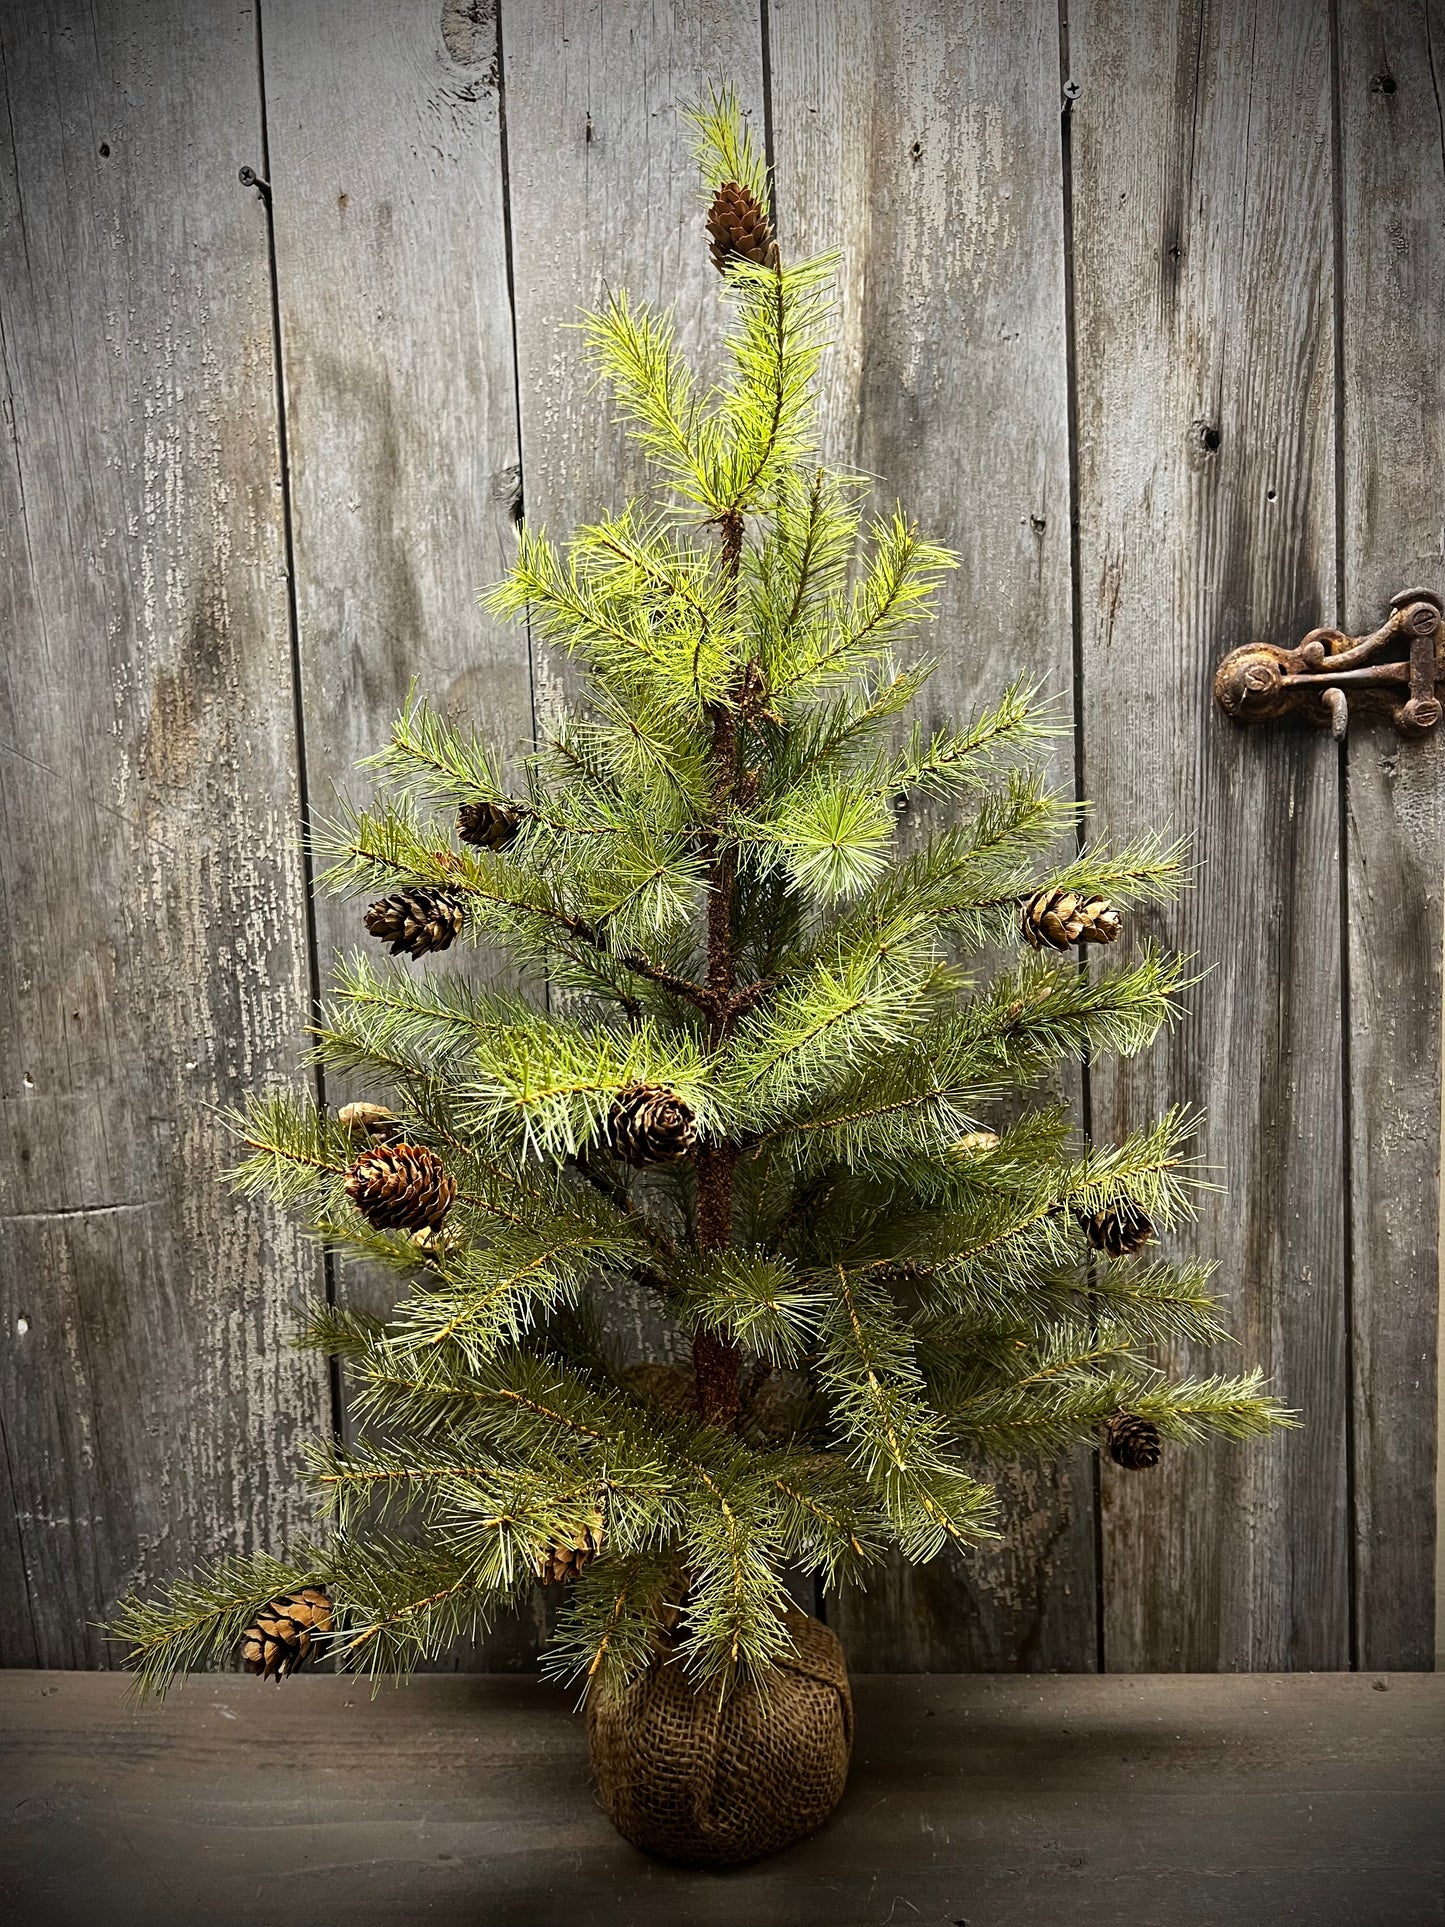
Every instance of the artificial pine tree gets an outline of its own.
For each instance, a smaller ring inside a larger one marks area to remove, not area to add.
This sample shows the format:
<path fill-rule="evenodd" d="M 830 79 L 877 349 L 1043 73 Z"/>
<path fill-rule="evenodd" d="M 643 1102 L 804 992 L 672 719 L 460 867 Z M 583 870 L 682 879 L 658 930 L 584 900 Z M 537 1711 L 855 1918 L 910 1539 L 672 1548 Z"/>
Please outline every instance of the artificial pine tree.
<path fill-rule="evenodd" d="M 1162 1440 L 1261 1434 L 1283 1418 L 1256 1375 L 1174 1379 L 1147 1361 L 1154 1350 L 1224 1338 L 1202 1265 L 1167 1254 L 1196 1178 L 1180 1111 L 1114 1144 L 1082 1143 L 1046 1083 L 1060 1061 L 1144 1050 L 1175 1014 L 1181 962 L 1128 937 L 1125 910 L 1177 888 L 1181 855 L 1150 837 L 1116 850 L 1077 840 L 1075 811 L 1028 761 L 1048 724 L 1022 685 L 963 725 L 900 731 L 930 664 L 899 655 L 953 559 L 897 511 L 866 518 L 863 481 L 818 465 L 811 394 L 826 327 L 827 259 L 780 266 L 762 164 L 729 96 L 695 112 L 727 328 L 727 381 L 700 393 L 665 315 L 616 294 L 589 320 L 587 345 L 655 475 L 656 489 L 558 543 L 530 526 L 490 606 L 566 652 L 583 672 L 577 705 L 509 774 L 506 752 L 413 699 L 378 758 L 383 794 L 333 829 L 329 886 L 374 902 L 365 929 L 411 960 L 463 938 L 519 965 L 530 996 L 361 950 L 341 963 L 317 1029 L 316 1058 L 387 1098 L 331 1114 L 304 1091 L 258 1093 L 239 1118 L 242 1185 L 296 1209 L 329 1247 L 392 1267 L 405 1289 L 391 1319 L 318 1305 L 305 1339 L 343 1362 L 356 1429 L 312 1450 L 329 1525 L 281 1558 L 228 1560 L 120 1619 L 147 1685 L 254 1644 L 281 1596 L 324 1600 L 329 1649 L 349 1666 L 402 1670 L 513 1605 L 539 1577 L 567 1586 L 546 1668 L 610 1704 L 650 1668 L 724 1703 L 784 1679 L 800 1648 L 783 1576 L 801 1566 L 833 1586 L 866 1579 L 890 1546 L 921 1562 L 995 1529 L 985 1459 L 1101 1441 L 1121 1467 L 1152 1465 Z M 609 1303 L 625 1279 L 646 1289 L 691 1366 L 618 1361 L 605 1334 Z M 1070 947 L 1119 941 L 1120 963 L 1084 972 Z M 905 797 L 930 827 L 904 845 L 897 808 Z"/>

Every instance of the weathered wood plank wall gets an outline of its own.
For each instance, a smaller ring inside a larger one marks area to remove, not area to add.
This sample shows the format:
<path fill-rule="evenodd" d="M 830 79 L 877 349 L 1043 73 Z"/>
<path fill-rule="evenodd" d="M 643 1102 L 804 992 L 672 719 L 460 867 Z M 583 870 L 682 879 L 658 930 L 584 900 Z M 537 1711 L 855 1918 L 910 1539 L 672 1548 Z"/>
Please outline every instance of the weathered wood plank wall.
<path fill-rule="evenodd" d="M 1356 1654 L 1359 1666 L 1430 1666 L 1441 1640 L 1420 1608 L 1434 1581 L 1435 1522 L 1429 1498 L 1436 1435 L 1442 876 L 1445 848 L 1445 741 L 1409 744 L 1364 731 L 1349 741 L 1345 773 L 1349 1142 L 1352 1247 L 1350 1310 Z M 1340 342 L 1342 385 L 1339 588 L 1340 620 L 1362 632 L 1400 589 L 1420 584 L 1440 592 L 1445 540 L 1445 128 L 1439 83 L 1445 54 L 1445 6 L 1438 0 L 1352 0 L 1340 16 Z"/>
<path fill-rule="evenodd" d="M 859 1668 L 1427 1665 L 1431 1658 L 1443 751 L 1356 726 L 1345 756 L 1312 737 L 1227 729 L 1207 700 L 1216 657 L 1254 633 L 1292 639 L 1319 619 L 1367 626 L 1398 587 L 1445 587 L 1445 167 L 1435 75 L 1445 37 L 1441 0 L 1074 0 L 894 0 L 526 0 L 262 0 L 262 7 L 0 5 L 0 323 L 8 443 L 0 469 L 0 624 L 9 648 L 0 784 L 12 968 L 4 993 L 4 1277 L 0 1284 L 0 1659 L 12 1664 L 108 1664 L 92 1625 L 119 1591 L 207 1549 L 276 1538 L 297 1517 L 296 1438 L 329 1414 L 326 1376 L 283 1343 L 293 1299 L 318 1285 L 313 1262 L 277 1218 L 229 1198 L 209 1105 L 296 1063 L 314 967 L 353 934 L 330 905 L 307 906 L 298 834 L 378 739 L 411 678 L 519 747 L 566 682 L 476 609 L 474 590 L 503 567 L 517 508 L 560 528 L 626 495 L 636 461 L 593 397 L 567 322 L 607 284 L 678 301 L 688 344 L 701 345 L 715 298 L 676 106 L 711 75 L 731 76 L 772 140 L 785 243 L 842 247 L 840 332 L 827 372 L 826 437 L 963 553 L 939 633 L 938 708 L 966 705 L 1018 672 L 1041 676 L 1077 717 L 1058 762 L 1117 830 L 1171 821 L 1199 836 L 1200 886 L 1157 930 L 1213 966 L 1179 1035 L 1145 1068 L 1097 1068 L 1082 1093 L 1102 1131 L 1178 1096 L 1209 1106 L 1204 1152 L 1229 1185 L 1200 1226 L 1246 1338 L 1307 1424 L 1264 1452 L 1209 1449 L 1131 1484 L 1078 1460 L 1004 1476 L 1014 1527 L 1006 1546 L 826 1602 Z M 462 1664 L 529 1665 L 541 1618 L 500 1629 Z M 236 180 L 243 163 L 270 178 L 271 203 Z M 375 1281 L 342 1274 L 338 1295 L 369 1299 Z"/>
<path fill-rule="evenodd" d="M 1283 0 L 1220 9 L 1189 0 L 1082 0 L 1070 10 L 1070 67 L 1083 92 L 1072 114 L 1084 787 L 1108 829 L 1167 823 L 1195 834 L 1200 885 L 1152 921 L 1161 939 L 1212 968 L 1182 1026 L 1146 1062 L 1096 1067 L 1091 1092 L 1095 1127 L 1110 1137 L 1184 1095 L 1209 1111 L 1200 1150 L 1231 1187 L 1205 1199 L 1198 1246 L 1214 1256 L 1248 1356 L 1264 1364 L 1307 1428 L 1254 1450 L 1175 1454 L 1149 1490 L 1105 1467 L 1102 1514 L 1105 1661 L 1129 1668 L 1333 1668 L 1347 1663 L 1345 1252 L 1343 1203 L 1338 750 L 1323 735 L 1236 730 L 1211 706 L 1210 679 L 1219 654 L 1257 635 L 1298 637 L 1333 615 L 1335 579 L 1331 41 L 1327 10 Z"/>
<path fill-rule="evenodd" d="M 313 1285 L 314 1256 L 277 1216 L 232 1211 L 216 1182 L 229 1150 L 213 1109 L 293 1063 L 307 1008 L 306 928 L 267 235 L 262 212 L 236 181 L 238 165 L 259 160 L 261 117 L 254 22 L 238 10 L 201 14 L 183 0 L 148 0 L 120 11 L 65 4 L 3 13 L 5 113 L 0 150 L 0 309 L 5 381 L 0 621 L 6 657 L 1 784 L 8 967 L 0 997 L 5 1123 L 0 1378 L 12 1553 L 0 1565 L 0 1640 L 11 1663 L 103 1664 L 107 1649 L 93 1622 L 133 1576 L 158 1580 L 178 1562 L 299 1527 L 307 1514 L 292 1468 L 302 1435 L 329 1417 L 324 1371 L 287 1348 L 291 1301 Z"/>
<path fill-rule="evenodd" d="M 532 737 L 531 671 L 526 633 L 491 621 L 477 608 L 477 589 L 507 566 L 521 490 L 495 26 L 458 6 L 420 32 L 409 0 L 284 0 L 265 9 L 263 35 L 269 163 L 277 184 L 273 205 L 294 551 L 304 765 L 311 812 L 324 820 L 340 789 L 360 801 L 371 786 L 356 764 L 377 747 L 379 719 L 397 712 L 412 682 L 455 710 L 485 716 L 496 741 L 514 750 Z M 381 1268 L 337 1264 L 331 1287 L 341 1302 L 385 1313 L 395 1293 Z M 353 911 L 322 896 L 315 904 L 316 950 L 323 960 L 357 943 Z M 541 1619 L 496 1630 L 488 1662 L 535 1657 Z M 356 1093 L 336 1087 L 324 1092 L 333 1103 Z"/>

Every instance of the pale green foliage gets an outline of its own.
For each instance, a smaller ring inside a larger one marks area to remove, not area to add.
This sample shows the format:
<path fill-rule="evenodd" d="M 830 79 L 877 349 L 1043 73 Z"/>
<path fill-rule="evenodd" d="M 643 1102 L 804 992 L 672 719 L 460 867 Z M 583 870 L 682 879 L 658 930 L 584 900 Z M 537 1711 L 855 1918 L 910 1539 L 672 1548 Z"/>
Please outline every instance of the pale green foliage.
<path fill-rule="evenodd" d="M 769 184 L 764 156 L 746 119 L 735 91 L 731 87 L 712 85 L 703 96 L 683 109 L 696 134 L 694 157 L 708 200 L 723 183 L 734 182 L 749 190 L 765 206 L 769 199 Z"/>
<path fill-rule="evenodd" d="M 474 970 L 354 957 L 339 962 L 315 1032 L 315 1059 L 392 1106 L 403 1135 L 440 1156 L 458 1185 L 445 1225 L 423 1239 L 367 1226 L 344 1189 L 361 1141 L 303 1094 L 261 1093 L 236 1117 L 242 1189 L 274 1197 L 335 1251 L 389 1266 L 404 1289 L 387 1322 L 318 1307 L 304 1340 L 340 1358 L 348 1389 L 351 1442 L 318 1446 L 312 1464 L 328 1523 L 286 1560 L 227 1561 L 118 1619 L 147 1686 L 224 1654 L 267 1595 L 310 1580 L 332 1588 L 343 1663 L 400 1670 L 521 1599 L 549 1545 L 604 1520 L 603 1547 L 570 1591 L 548 1668 L 598 1688 L 636 1672 L 666 1621 L 693 1676 L 723 1691 L 783 1652 L 784 1571 L 799 1564 L 834 1584 L 864 1578 L 890 1545 L 925 1560 L 995 1529 L 983 1457 L 1088 1442 L 1121 1406 L 1153 1419 L 1166 1439 L 1254 1436 L 1282 1420 L 1258 1379 L 1170 1373 L 1181 1349 L 1224 1339 L 1203 1266 L 1152 1250 L 1113 1262 L 1088 1251 L 1080 1219 L 1131 1199 L 1171 1243 L 1198 1186 L 1190 1119 L 1174 1112 L 1112 1144 L 1082 1142 L 1052 1091 L 1061 1062 L 1145 1050 L 1176 1015 L 1185 969 L 1131 933 L 1102 961 L 1020 953 L 1020 900 L 1056 883 L 1129 905 L 1168 898 L 1184 878 L 1182 849 L 1152 834 L 1120 850 L 1078 841 L 1079 811 L 1029 761 L 1055 724 L 1023 683 L 967 721 L 899 722 L 925 691 L 930 664 L 907 649 L 953 559 L 896 510 L 864 522 L 865 484 L 817 465 L 810 390 L 823 340 L 825 262 L 727 270 L 726 378 L 706 393 L 681 358 L 671 320 L 616 294 L 586 326 L 587 350 L 655 470 L 657 492 L 557 542 L 528 527 L 491 606 L 573 657 L 585 674 L 581 701 L 521 762 L 413 695 L 379 756 L 380 798 L 328 827 L 326 886 L 349 896 L 438 887 L 463 905 L 467 938 L 506 958 L 511 988 L 484 988 Z M 694 1333 L 738 1346 L 749 1403 L 739 1432 L 678 1409 L 621 1367 L 599 1332 L 621 1281 L 648 1289 L 681 1354 Z M 637 1171 L 609 1148 L 614 1101 L 635 1085 L 667 1087 L 693 1111 L 703 1158 Z M 768 190 L 759 150 L 727 94 L 695 110 L 705 182 Z M 698 1173 L 731 1146 L 732 1241 L 698 1248 Z M 458 845 L 450 818 L 461 803 L 505 804 L 514 833 L 498 851 Z M 724 987 L 716 996 L 706 910 L 722 878 L 733 877 Z M 752 1422 L 786 1371 L 808 1394 L 770 1433 Z"/>

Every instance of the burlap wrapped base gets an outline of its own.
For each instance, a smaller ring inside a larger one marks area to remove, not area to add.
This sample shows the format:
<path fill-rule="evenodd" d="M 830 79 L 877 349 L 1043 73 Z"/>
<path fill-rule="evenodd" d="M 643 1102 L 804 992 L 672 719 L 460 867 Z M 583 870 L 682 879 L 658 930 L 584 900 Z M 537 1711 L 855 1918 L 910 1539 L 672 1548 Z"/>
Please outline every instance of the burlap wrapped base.
<path fill-rule="evenodd" d="M 602 1803 L 620 1832 L 633 1844 L 661 1858 L 696 1865 L 734 1865 L 767 1855 L 811 1833 L 829 1815 L 844 1791 L 852 1743 L 852 1702 L 841 1646 L 826 1626 L 802 1612 L 787 1612 L 785 1622 L 798 1650 L 783 1660 L 765 1702 L 753 1688 L 740 1688 L 719 1705 L 716 1692 L 693 1693 L 681 1666 L 662 1657 L 621 1694 L 589 1702 L 587 1719 L 593 1767 Z"/>

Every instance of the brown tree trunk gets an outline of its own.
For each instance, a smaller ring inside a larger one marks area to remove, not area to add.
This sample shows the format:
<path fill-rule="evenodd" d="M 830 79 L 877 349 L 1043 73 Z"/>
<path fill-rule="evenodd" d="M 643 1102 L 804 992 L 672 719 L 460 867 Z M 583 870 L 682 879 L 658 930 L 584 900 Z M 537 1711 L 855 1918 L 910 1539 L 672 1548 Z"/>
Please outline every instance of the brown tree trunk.
<path fill-rule="evenodd" d="M 711 837 L 707 923 L 707 986 L 715 1001 L 711 1030 L 714 1047 L 723 1042 L 733 1022 L 727 1007 L 735 982 L 731 924 L 735 876 L 732 852 L 719 848 L 716 831 Z M 737 1346 L 700 1327 L 693 1333 L 692 1352 L 698 1410 L 704 1419 L 721 1427 L 732 1427 L 739 1409 L 741 1352 Z M 735 1146 L 726 1143 L 703 1146 L 697 1154 L 697 1241 L 702 1250 L 722 1250 L 730 1244 Z M 712 769 L 715 819 L 722 818 L 737 785 L 739 741 L 737 720 L 730 709 L 720 705 L 713 714 Z M 728 608 L 734 603 L 742 553 L 743 523 L 741 515 L 726 517 L 722 526 L 722 564 L 728 580 Z"/>

